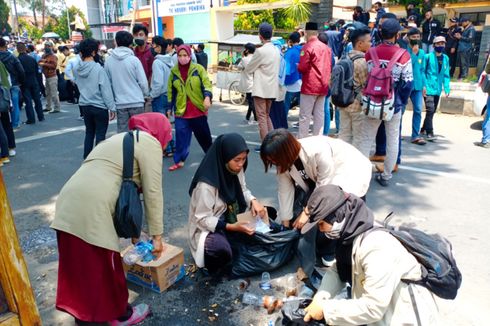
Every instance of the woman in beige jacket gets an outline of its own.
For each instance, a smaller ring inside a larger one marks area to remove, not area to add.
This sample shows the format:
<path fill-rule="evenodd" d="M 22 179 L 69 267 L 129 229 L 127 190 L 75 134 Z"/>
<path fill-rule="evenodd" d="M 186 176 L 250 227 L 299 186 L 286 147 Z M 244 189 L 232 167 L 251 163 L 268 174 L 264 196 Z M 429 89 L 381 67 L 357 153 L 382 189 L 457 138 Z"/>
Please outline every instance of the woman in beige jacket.
<path fill-rule="evenodd" d="M 57 199 L 55 217 L 51 226 L 57 233 L 59 256 L 58 285 L 56 307 L 74 316 L 77 324 L 107 324 L 116 325 L 124 321 L 124 325 L 132 325 L 142 321 L 149 312 L 148 305 L 144 304 L 132 307 L 128 304 L 128 292 L 119 250 L 119 239 L 115 229 L 113 219 L 117 200 L 122 182 L 123 160 L 123 140 L 125 133 L 116 135 L 97 145 L 79 168 L 63 187 Z M 142 190 L 146 218 L 155 249 L 154 254 L 159 255 L 163 249 L 161 238 L 163 231 L 162 153 L 171 137 L 171 125 L 165 116 L 159 113 L 145 113 L 132 117 L 129 121 L 129 128 L 134 131 L 134 168 L 133 179 Z"/>
<path fill-rule="evenodd" d="M 336 261 L 332 267 L 327 270 L 320 287 L 312 302 L 306 309 L 305 321 L 324 319 L 328 325 L 389 325 L 394 326 L 437 325 L 438 311 L 433 294 L 426 288 L 419 285 L 405 283 L 401 279 L 415 281 L 420 280 L 422 276 L 421 266 L 413 255 L 409 253 L 397 239 L 384 230 L 372 231 L 374 220 L 373 214 L 361 199 L 354 195 L 345 193 L 339 186 L 327 185 L 316 188 L 310 198 L 306 209 L 310 222 L 303 227 L 302 233 L 306 233 L 315 225 L 330 238 L 338 240 L 335 253 Z M 336 295 L 345 287 L 346 283 L 352 286 L 352 299 L 335 299 Z"/>
<path fill-rule="evenodd" d="M 189 192 L 191 199 L 189 210 L 189 243 L 191 252 L 197 266 L 207 268 L 210 273 L 216 273 L 227 268 L 232 259 L 232 251 L 226 236 L 226 232 L 240 232 L 252 235 L 255 231 L 244 223 L 238 222 L 236 216 L 249 208 L 254 216 L 258 215 L 265 217 L 265 208 L 256 199 L 247 188 L 244 175 L 247 165 L 248 148 L 243 137 L 235 133 L 220 135 L 208 151 L 195 174 L 191 184 Z"/>

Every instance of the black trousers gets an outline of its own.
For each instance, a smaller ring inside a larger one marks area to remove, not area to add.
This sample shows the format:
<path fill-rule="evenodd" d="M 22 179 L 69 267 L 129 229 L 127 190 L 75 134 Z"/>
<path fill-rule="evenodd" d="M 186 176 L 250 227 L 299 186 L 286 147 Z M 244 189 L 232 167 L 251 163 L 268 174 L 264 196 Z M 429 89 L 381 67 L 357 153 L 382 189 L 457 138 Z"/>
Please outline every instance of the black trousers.
<path fill-rule="evenodd" d="M 7 137 L 8 149 L 12 149 L 16 148 L 15 137 L 13 130 L 9 113 L 0 113 L 0 120 L 6 136 Z"/>
<path fill-rule="evenodd" d="M 2 123 L 0 123 L 0 158 L 8 157 L 9 155 L 9 151 L 7 137 Z"/>
<path fill-rule="evenodd" d="M 39 88 L 40 91 L 44 98 L 45 96 L 46 98 L 46 93 L 44 84 L 43 83 L 43 77 L 42 73 L 37 73 L 37 76 L 36 76 Z"/>
<path fill-rule="evenodd" d="M 458 52 L 458 58 L 460 71 L 459 74 L 459 78 L 462 79 L 467 78 L 469 69 L 470 59 L 470 50 L 468 50 L 464 51 Z"/>
<path fill-rule="evenodd" d="M 27 122 L 34 123 L 35 119 L 34 108 L 38 119 L 40 121 L 44 120 L 43 108 L 42 105 L 39 88 L 37 82 L 33 82 L 32 84 L 26 85 L 22 88 L 22 93 L 25 104 L 25 108 L 26 112 Z M 32 101 L 34 101 L 34 107 L 33 106 Z"/>
<path fill-rule="evenodd" d="M 421 130 L 427 132 L 427 134 L 432 134 L 434 133 L 433 126 L 433 117 L 436 111 L 440 98 L 440 96 L 428 96 L 425 98 L 426 112 L 426 113 L 422 128 Z"/>
<path fill-rule="evenodd" d="M 255 110 L 254 101 L 252 97 L 252 93 L 246 93 L 246 98 L 248 105 L 248 109 L 246 115 L 246 120 L 250 120 L 251 116 L 251 115 L 253 112 L 254 120 L 257 121 L 256 111 Z"/>
<path fill-rule="evenodd" d="M 453 53 L 448 53 L 447 55 L 449 59 L 450 71 L 450 77 L 452 78 L 454 75 L 455 70 L 457 66 L 457 52 Z"/>
<path fill-rule="evenodd" d="M 92 150 L 94 146 L 94 138 L 95 140 L 95 145 L 104 140 L 105 140 L 106 134 L 108 128 L 109 118 L 108 111 L 105 109 L 99 108 L 92 106 L 81 106 L 84 116 L 84 123 L 86 127 L 85 139 L 84 144 L 84 152 L 83 157 L 84 159 L 89 155 Z"/>
<path fill-rule="evenodd" d="M 68 102 L 76 103 L 74 104 L 78 103 L 79 97 L 80 97 L 80 93 L 77 86 L 74 82 L 70 81 L 68 81 L 67 80 L 66 85 L 67 92 Z"/>

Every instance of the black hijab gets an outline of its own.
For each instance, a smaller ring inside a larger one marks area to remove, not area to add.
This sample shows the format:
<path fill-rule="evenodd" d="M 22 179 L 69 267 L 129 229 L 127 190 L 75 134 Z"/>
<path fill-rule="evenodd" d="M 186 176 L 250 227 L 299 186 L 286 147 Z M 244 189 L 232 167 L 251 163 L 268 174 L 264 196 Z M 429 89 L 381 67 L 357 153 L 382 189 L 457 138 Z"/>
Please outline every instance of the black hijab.
<path fill-rule="evenodd" d="M 244 212 L 248 206 L 245 200 L 241 186 L 237 175 L 232 173 L 227 169 L 226 164 L 240 153 L 249 151 L 245 141 L 242 136 L 236 133 L 222 134 L 215 140 L 203 159 L 193 178 L 190 186 L 189 193 L 191 196 L 194 189 L 199 182 L 204 182 L 218 189 L 220 198 L 228 205 L 238 202 L 239 213 Z M 244 164 L 243 170 L 246 171 L 248 160 Z"/>
<path fill-rule="evenodd" d="M 335 211 L 332 221 L 328 223 L 341 222 L 345 219 L 345 223 L 340 232 L 339 238 L 337 241 L 335 253 L 337 264 L 337 268 L 341 281 L 352 284 L 352 252 L 354 239 L 361 234 L 373 228 L 374 217 L 371 211 L 366 205 L 364 201 L 351 193 L 346 202 Z"/>

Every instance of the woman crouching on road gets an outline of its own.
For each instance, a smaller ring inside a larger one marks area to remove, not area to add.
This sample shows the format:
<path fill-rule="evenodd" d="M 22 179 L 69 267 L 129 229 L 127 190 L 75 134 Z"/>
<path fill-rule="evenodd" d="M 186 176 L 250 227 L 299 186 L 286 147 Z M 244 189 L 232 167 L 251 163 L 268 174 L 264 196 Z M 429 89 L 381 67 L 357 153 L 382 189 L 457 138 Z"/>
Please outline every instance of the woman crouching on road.
<path fill-rule="evenodd" d="M 309 215 L 309 222 L 302 228 L 302 233 L 307 233 L 315 226 L 328 237 L 337 240 L 335 251 L 336 262 L 326 271 L 320 287 L 311 304 L 306 309 L 305 321 L 316 320 L 323 320 L 329 325 L 437 325 L 438 311 L 433 294 L 426 288 L 420 285 L 406 283 L 401 280 L 417 281 L 422 278 L 422 268 L 413 255 L 407 251 L 397 239 L 388 232 L 381 230 L 373 230 L 374 220 L 372 212 L 358 196 L 344 192 L 339 186 L 327 185 L 316 188 L 310 198 L 306 209 Z M 347 282 L 352 288 L 351 299 L 333 299 L 345 286 Z"/>
<path fill-rule="evenodd" d="M 250 208 L 253 215 L 266 217 L 266 210 L 255 198 L 246 186 L 244 173 L 247 167 L 247 158 L 249 150 L 242 136 L 235 133 L 220 135 L 215 141 L 203 159 L 192 181 L 189 192 L 191 199 L 189 211 L 189 241 L 191 252 L 197 266 L 201 268 L 205 267 L 212 275 L 227 268 L 232 259 L 232 250 L 225 233 L 232 232 L 240 232 L 250 235 L 254 234 L 254 230 L 243 223 L 237 222 L 236 216 Z"/>
<path fill-rule="evenodd" d="M 120 133 L 98 144 L 90 153 L 82 165 L 62 188 L 56 203 L 55 219 L 51 225 L 57 232 L 59 259 L 58 282 L 56 308 L 73 316 L 77 325 L 134 325 L 144 320 L 149 313 L 149 305 L 141 304 L 134 307 L 128 304 L 128 292 L 119 249 L 119 239 L 115 229 L 113 219 L 123 177 L 123 140 L 126 133 Z M 135 130 L 134 141 L 134 170 L 133 179 L 142 190 L 146 218 L 155 249 L 153 253 L 159 256 L 163 249 L 162 239 L 163 227 L 162 156 L 163 151 L 171 137 L 171 125 L 165 116 L 159 113 L 144 113 L 133 117 L 129 121 L 129 129 Z"/>

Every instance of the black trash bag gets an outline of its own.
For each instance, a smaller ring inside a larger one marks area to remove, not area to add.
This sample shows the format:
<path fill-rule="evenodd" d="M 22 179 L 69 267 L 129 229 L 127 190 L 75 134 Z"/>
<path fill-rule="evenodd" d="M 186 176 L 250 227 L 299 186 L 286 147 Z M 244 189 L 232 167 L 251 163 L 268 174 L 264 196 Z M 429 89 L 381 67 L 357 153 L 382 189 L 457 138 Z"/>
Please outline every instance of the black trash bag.
<path fill-rule="evenodd" d="M 283 317 L 282 321 L 282 325 L 287 326 L 301 326 L 305 325 L 312 326 L 326 326 L 326 323 L 323 321 L 317 321 L 313 320 L 307 323 L 303 321 L 306 314 L 305 309 L 312 301 L 312 299 L 299 299 L 285 302 L 283 307 L 281 310 Z"/>
<path fill-rule="evenodd" d="M 299 234 L 298 230 L 283 230 L 282 226 L 270 220 L 271 232 L 266 234 L 259 233 L 249 236 L 243 233 L 227 233 L 227 237 L 233 250 L 232 277 L 240 277 L 256 275 L 266 271 L 273 271 L 291 260 L 293 256 Z"/>

